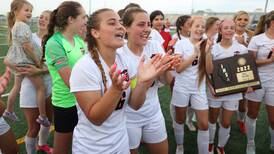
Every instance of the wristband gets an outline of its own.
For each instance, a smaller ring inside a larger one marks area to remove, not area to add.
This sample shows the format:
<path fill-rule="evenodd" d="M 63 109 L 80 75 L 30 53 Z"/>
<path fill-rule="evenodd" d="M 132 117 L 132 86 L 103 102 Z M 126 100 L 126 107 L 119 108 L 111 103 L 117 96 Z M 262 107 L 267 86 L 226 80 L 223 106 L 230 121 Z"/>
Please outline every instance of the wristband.
<path fill-rule="evenodd" d="M 130 87 L 131 89 L 135 89 L 137 85 L 137 77 L 136 77 L 132 79 L 131 79 L 130 83 Z"/>

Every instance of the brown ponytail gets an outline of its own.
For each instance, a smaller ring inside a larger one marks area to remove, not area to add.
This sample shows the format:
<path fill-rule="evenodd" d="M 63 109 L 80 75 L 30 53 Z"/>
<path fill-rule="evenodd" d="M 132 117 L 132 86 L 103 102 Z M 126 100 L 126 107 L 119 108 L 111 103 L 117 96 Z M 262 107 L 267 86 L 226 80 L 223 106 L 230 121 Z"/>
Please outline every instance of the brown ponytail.
<path fill-rule="evenodd" d="M 217 43 L 221 42 L 222 38 L 221 30 L 223 22 L 225 21 L 223 20 L 221 20 L 219 25 L 219 29 L 218 36 L 216 42 Z M 234 21 L 235 23 L 235 20 Z"/>
<path fill-rule="evenodd" d="M 55 28 L 58 28 L 59 31 L 64 31 L 68 24 L 67 21 L 69 17 L 76 18 L 80 14 L 80 10 L 78 9 L 82 8 L 81 4 L 75 1 L 63 1 L 51 14 L 50 19 L 48 27 L 48 34 L 44 36 L 43 40 L 42 41 L 42 50 L 43 54 L 42 57 L 42 61 L 44 61 L 45 55 L 45 46 L 50 37 L 54 34 L 55 30 Z"/>
<path fill-rule="evenodd" d="M 200 53 L 199 62 L 198 71 L 199 69 L 198 74 L 198 86 L 200 86 L 205 77 L 206 71 L 206 54 L 207 50 L 206 52 L 207 39 L 206 39 L 202 41 L 200 45 Z"/>
<path fill-rule="evenodd" d="M 54 33 L 55 24 L 55 20 L 56 14 L 58 10 L 56 9 L 51 13 L 50 18 L 50 20 L 48 26 L 48 33 L 43 37 L 42 42 L 42 56 L 41 60 L 42 62 L 45 61 L 45 49 L 46 43 L 49 39 Z"/>
<path fill-rule="evenodd" d="M 15 16 L 14 12 L 8 12 L 7 20 L 8 24 L 8 37 L 9 35 L 8 40 L 8 42 L 11 46 L 12 40 L 12 35 L 11 30 L 13 26 L 15 23 Z"/>

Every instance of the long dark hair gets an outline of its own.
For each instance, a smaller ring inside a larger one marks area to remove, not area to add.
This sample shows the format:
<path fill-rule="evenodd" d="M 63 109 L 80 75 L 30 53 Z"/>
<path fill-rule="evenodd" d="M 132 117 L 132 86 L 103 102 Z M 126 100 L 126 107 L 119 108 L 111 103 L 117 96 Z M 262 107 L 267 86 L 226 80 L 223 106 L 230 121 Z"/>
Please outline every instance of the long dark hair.
<path fill-rule="evenodd" d="M 255 29 L 254 36 L 257 35 L 258 35 L 265 32 L 265 19 L 266 15 L 265 14 L 261 16 L 260 17 L 260 18 L 257 24 Z"/>
<path fill-rule="evenodd" d="M 220 19 L 217 17 L 209 17 L 206 21 L 205 32 L 207 32 L 216 22 L 217 21 Z"/>
<path fill-rule="evenodd" d="M 274 21 L 274 10 L 272 10 L 272 11 L 268 13 L 261 16 L 258 22 L 255 30 L 254 35 L 257 35 L 265 32 L 266 29 L 270 27 L 270 24 L 273 19 Z"/>
<path fill-rule="evenodd" d="M 55 32 L 55 28 L 56 28 L 60 31 L 62 31 L 66 28 L 68 24 L 67 22 L 69 17 L 76 18 L 80 13 L 79 8 L 82 8 L 81 4 L 77 2 L 73 1 L 66 1 L 62 3 L 51 13 L 50 18 L 50 20 L 48 26 L 48 34 L 43 37 L 42 44 L 42 50 L 43 54 L 42 56 L 42 60 L 44 60 L 45 56 L 45 48 L 46 44 L 49 39 Z"/>
<path fill-rule="evenodd" d="M 165 17 L 162 11 L 158 10 L 153 11 L 150 15 L 151 28 L 152 26 L 153 28 L 153 20 L 159 15 L 163 17 L 164 20 Z"/>
<path fill-rule="evenodd" d="M 198 72 L 198 85 L 200 86 L 205 77 L 206 71 L 206 49 L 207 41 L 209 39 L 206 39 L 202 41 L 200 45 L 200 55 L 199 59 Z M 211 52 L 209 51 L 207 51 L 207 52 Z"/>
<path fill-rule="evenodd" d="M 176 21 L 176 32 L 179 39 L 180 40 L 181 40 L 180 31 L 182 30 L 181 27 L 185 25 L 185 24 L 188 19 L 191 19 L 191 16 L 187 15 L 183 15 L 183 16 L 178 17 Z"/>

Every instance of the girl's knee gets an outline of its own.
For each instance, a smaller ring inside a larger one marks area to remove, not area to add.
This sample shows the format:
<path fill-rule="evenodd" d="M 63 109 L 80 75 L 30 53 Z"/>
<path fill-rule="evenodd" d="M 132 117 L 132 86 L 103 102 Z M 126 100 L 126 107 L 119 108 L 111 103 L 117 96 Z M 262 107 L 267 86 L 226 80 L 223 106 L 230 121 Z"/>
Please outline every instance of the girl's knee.
<path fill-rule="evenodd" d="M 231 125 L 231 123 L 229 122 L 222 122 L 221 124 L 223 128 L 227 128 L 226 129 L 230 127 Z"/>
<path fill-rule="evenodd" d="M 208 130 L 208 121 L 202 121 L 204 122 L 199 122 L 198 125 L 199 130 Z"/>
<path fill-rule="evenodd" d="M 40 127 L 39 126 L 38 124 L 37 126 L 33 126 L 29 127 L 27 132 L 27 136 L 32 137 L 37 137 L 39 132 Z"/>
<path fill-rule="evenodd" d="M 247 114 L 248 117 L 252 119 L 256 119 L 258 115 L 258 112 L 254 111 L 248 111 Z"/>
<path fill-rule="evenodd" d="M 185 122 L 185 118 L 180 117 L 176 117 L 176 121 L 175 119 L 176 123 L 180 124 L 184 124 Z"/>
<path fill-rule="evenodd" d="M 210 123 L 216 123 L 218 118 L 218 115 L 213 115 L 209 113 L 209 119 L 208 119 Z"/>

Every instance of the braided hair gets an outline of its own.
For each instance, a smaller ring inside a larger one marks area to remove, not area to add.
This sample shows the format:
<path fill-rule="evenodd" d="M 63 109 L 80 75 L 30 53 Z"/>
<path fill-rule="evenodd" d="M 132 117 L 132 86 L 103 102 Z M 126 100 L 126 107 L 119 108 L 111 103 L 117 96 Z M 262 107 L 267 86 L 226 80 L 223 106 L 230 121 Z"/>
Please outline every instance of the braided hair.
<path fill-rule="evenodd" d="M 108 91 L 107 90 L 107 80 L 104 69 L 103 68 L 102 64 L 99 57 L 99 52 L 97 48 L 97 44 L 96 40 L 92 35 L 91 33 L 90 33 L 92 29 L 99 29 L 100 21 L 99 15 L 104 12 L 111 11 L 113 10 L 107 8 L 103 8 L 96 11 L 89 16 L 87 24 L 87 33 L 86 40 L 88 44 L 88 50 L 90 51 L 91 57 L 94 61 L 95 63 L 98 67 L 101 73 L 101 75 L 103 82 L 104 88 L 104 92 Z"/>
<path fill-rule="evenodd" d="M 187 15 L 183 15 L 183 16 L 178 17 L 176 21 L 176 25 L 175 23 L 176 27 L 176 33 L 179 39 L 180 40 L 181 40 L 181 36 L 180 31 L 182 30 L 181 27 L 185 25 L 186 21 L 189 19 L 191 19 L 191 16 Z"/>

